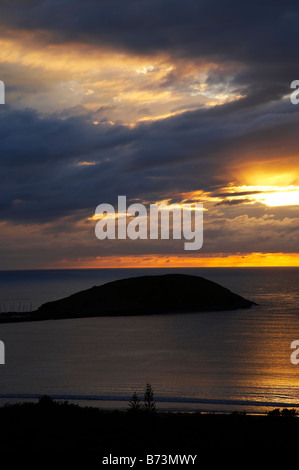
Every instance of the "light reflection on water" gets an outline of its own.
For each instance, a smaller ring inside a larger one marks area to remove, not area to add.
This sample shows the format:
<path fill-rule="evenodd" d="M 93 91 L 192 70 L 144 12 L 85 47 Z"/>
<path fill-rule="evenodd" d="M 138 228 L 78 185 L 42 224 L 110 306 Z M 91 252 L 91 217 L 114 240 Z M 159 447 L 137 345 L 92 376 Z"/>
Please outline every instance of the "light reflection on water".
<path fill-rule="evenodd" d="M 182 409 L 242 409 L 260 411 L 266 409 L 261 406 L 252 406 L 250 402 L 262 402 L 295 405 L 299 404 L 299 367 L 290 363 L 290 344 L 295 339 L 299 339 L 299 295 L 298 291 L 299 269 L 260 270 L 210 270 L 199 273 L 258 303 L 257 307 L 247 310 L 193 314 L 159 315 L 134 317 L 78 319 L 4 325 L 0 326 L 0 335 L 6 346 L 6 365 L 0 367 L 0 395 L 19 394 L 55 394 L 63 396 L 86 396 L 107 397 L 126 400 L 135 390 L 141 395 L 146 382 L 151 382 L 159 399 L 177 399 L 179 403 L 167 404 L 168 408 Z M 197 399 L 201 402 L 192 404 L 187 402 Z M 116 407 L 122 402 L 113 402 L 112 406 Z M 101 407 L 104 402 L 98 402 Z"/>

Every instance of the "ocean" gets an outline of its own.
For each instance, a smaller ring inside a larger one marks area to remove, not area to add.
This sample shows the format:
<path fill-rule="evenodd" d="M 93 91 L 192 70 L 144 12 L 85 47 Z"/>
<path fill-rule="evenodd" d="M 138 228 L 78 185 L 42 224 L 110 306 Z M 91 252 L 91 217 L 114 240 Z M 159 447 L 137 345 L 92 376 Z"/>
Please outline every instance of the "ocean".
<path fill-rule="evenodd" d="M 258 304 L 250 309 L 220 312 L 158 315 L 131 317 L 75 319 L 0 325 L 0 339 L 5 343 L 5 365 L 0 365 L 0 404 L 37 399 L 40 395 L 48 394 L 58 399 L 105 408 L 126 409 L 132 393 L 136 391 L 141 400 L 146 383 L 150 383 L 154 390 L 158 410 L 231 412 L 264 413 L 274 408 L 299 408 L 299 366 L 291 363 L 291 342 L 299 338 L 299 268 L 175 268 L 169 269 L 118 269 L 12 271 L 0 272 L 0 311 L 35 309 L 44 302 L 58 299 L 87 288 L 114 280 L 134 276 L 174 272 L 199 275 L 218 283 Z"/>

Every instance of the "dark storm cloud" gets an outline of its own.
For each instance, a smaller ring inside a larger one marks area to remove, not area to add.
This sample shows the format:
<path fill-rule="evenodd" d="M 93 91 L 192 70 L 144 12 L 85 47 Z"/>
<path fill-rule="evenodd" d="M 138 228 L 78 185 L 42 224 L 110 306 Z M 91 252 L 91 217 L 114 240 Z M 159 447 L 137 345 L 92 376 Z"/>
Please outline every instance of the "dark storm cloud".
<path fill-rule="evenodd" d="M 297 2 L 289 0 L 274 0 L 242 2 L 238 0 L 182 0 L 91 0 L 83 2 L 78 0 L 51 1 L 17 0 L 13 2 L 2 2 L 0 24 L 7 27 L 43 31 L 47 34 L 43 37 L 50 42 L 81 41 L 121 48 L 142 54 L 161 52 L 176 56 L 207 60 L 214 60 L 219 63 L 238 63 L 244 66 L 235 77 L 235 83 L 238 88 L 246 90 L 254 103 L 277 98 L 286 93 L 290 82 L 297 78 L 297 47 L 299 35 L 298 21 L 299 15 L 299 7 Z M 211 74 L 208 83 L 219 82 L 221 72 L 217 71 Z"/>
<path fill-rule="evenodd" d="M 215 206 L 230 205 L 238 205 L 246 203 L 251 202 L 250 199 L 247 199 L 243 198 L 245 199 L 235 200 L 225 200 L 215 204 L 217 205 Z"/>
<path fill-rule="evenodd" d="M 54 116 L 44 118 L 40 116 L 33 110 L 27 110 L 19 111 L 5 107 L 0 114 L 1 124 L 0 128 L 1 152 L 1 165 L 6 167 L 18 165 L 35 165 L 53 162 L 57 163 L 61 160 L 73 162 L 86 154 L 90 156 L 94 150 L 106 152 L 110 148 L 128 144 L 131 139 L 130 134 L 126 132 L 124 128 L 103 127 L 99 130 L 88 121 L 79 117 L 71 117 L 67 119 L 58 119 Z"/>
<path fill-rule="evenodd" d="M 97 40 L 103 43 L 112 44 L 118 47 L 123 46 L 136 51 L 177 50 L 189 55 L 210 55 L 225 57 L 231 60 L 239 60 L 248 59 L 256 63 L 267 55 L 269 62 L 281 52 L 293 59 L 292 53 L 297 45 L 293 43 L 293 35 L 297 34 L 298 2 L 287 0 L 283 2 L 277 0 L 242 2 L 234 0 L 187 0 L 183 1 L 173 0 L 92 0 L 83 2 L 79 0 L 51 1 L 42 0 L 30 1 L 15 0 L 2 3 L 1 16 L 1 24 L 28 29 L 41 29 L 57 33 L 60 40 L 83 38 L 90 41 Z"/>
<path fill-rule="evenodd" d="M 131 199 L 139 198 L 152 201 L 163 199 L 168 195 L 182 192 L 217 189 L 218 184 L 227 184 L 227 173 L 230 167 L 243 161 L 243 152 L 259 152 L 266 163 L 275 157 L 276 148 L 281 151 L 280 139 L 288 137 L 284 149 L 298 149 L 299 140 L 297 115 L 285 112 L 292 105 L 288 103 L 273 104 L 263 116 L 259 110 L 242 109 L 239 102 L 239 112 L 235 113 L 227 104 L 227 114 L 218 114 L 217 110 L 191 111 L 182 115 L 158 122 L 143 124 L 131 129 L 120 125 L 110 126 L 106 124 L 93 125 L 89 116 L 71 117 L 59 120 L 56 116 L 42 117 L 32 110 L 14 110 L 5 106 L 0 113 L 1 194 L 0 201 L 2 220 L 45 222 L 78 212 L 78 217 L 82 218 L 82 210 L 86 211 L 86 216 L 91 216 L 99 203 L 106 202 L 116 205 L 118 195 L 125 194 Z M 80 166 L 80 162 L 89 162 L 94 164 Z M 261 128 L 264 136 L 261 146 Z"/>

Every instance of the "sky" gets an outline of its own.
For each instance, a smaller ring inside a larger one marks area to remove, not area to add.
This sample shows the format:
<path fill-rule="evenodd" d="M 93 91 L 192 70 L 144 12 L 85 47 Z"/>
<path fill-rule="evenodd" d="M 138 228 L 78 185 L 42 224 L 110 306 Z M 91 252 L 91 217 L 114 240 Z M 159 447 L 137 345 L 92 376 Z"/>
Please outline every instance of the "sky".
<path fill-rule="evenodd" d="M 299 6 L 296 1 L 170 0 L 5 0 L 0 3 L 0 79 L 5 83 L 5 105 L 0 105 L 0 269 L 21 269 L 180 266 L 278 266 L 299 265 L 299 131 L 299 106 L 290 103 L 291 83 L 298 78 Z M 95 210 L 99 204 L 108 203 L 116 207 L 118 195 L 126 195 L 128 203 L 204 204 L 203 247 L 197 251 L 184 251 L 182 240 L 99 240 L 95 235 Z"/>

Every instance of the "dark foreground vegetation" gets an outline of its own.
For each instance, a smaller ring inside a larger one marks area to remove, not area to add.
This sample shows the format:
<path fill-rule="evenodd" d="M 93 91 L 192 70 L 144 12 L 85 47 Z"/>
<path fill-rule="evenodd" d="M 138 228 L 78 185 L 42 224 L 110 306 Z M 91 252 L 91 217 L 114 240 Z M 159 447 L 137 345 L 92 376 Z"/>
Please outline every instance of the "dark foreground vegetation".
<path fill-rule="evenodd" d="M 136 411 L 131 407 L 126 411 L 105 411 L 89 407 L 83 407 L 65 402 L 57 402 L 48 397 L 42 397 L 38 403 L 25 403 L 0 407 L 0 454 L 2 459 L 9 458 L 9 469 L 15 463 L 22 463 L 22 468 L 28 464 L 46 468 L 44 463 L 56 465 L 52 468 L 63 468 L 58 464 L 66 461 L 68 465 L 80 463 L 85 468 L 108 468 L 103 463 L 103 457 L 111 455 L 116 456 L 136 456 L 141 459 L 148 454 L 161 454 L 165 455 L 190 454 L 198 456 L 195 468 L 208 468 L 227 463 L 240 466 L 246 463 L 270 465 L 270 463 L 283 464 L 294 462 L 299 444 L 299 419 L 295 413 L 280 410 L 265 416 L 249 416 L 244 413 L 221 415 L 217 414 L 183 413 L 167 413 Z M 144 468 L 145 464 L 136 461 L 134 468 Z M 147 469 L 158 465 L 148 465 Z M 123 464 L 119 468 L 130 466 Z M 208 467 L 205 458 L 210 462 Z"/>

